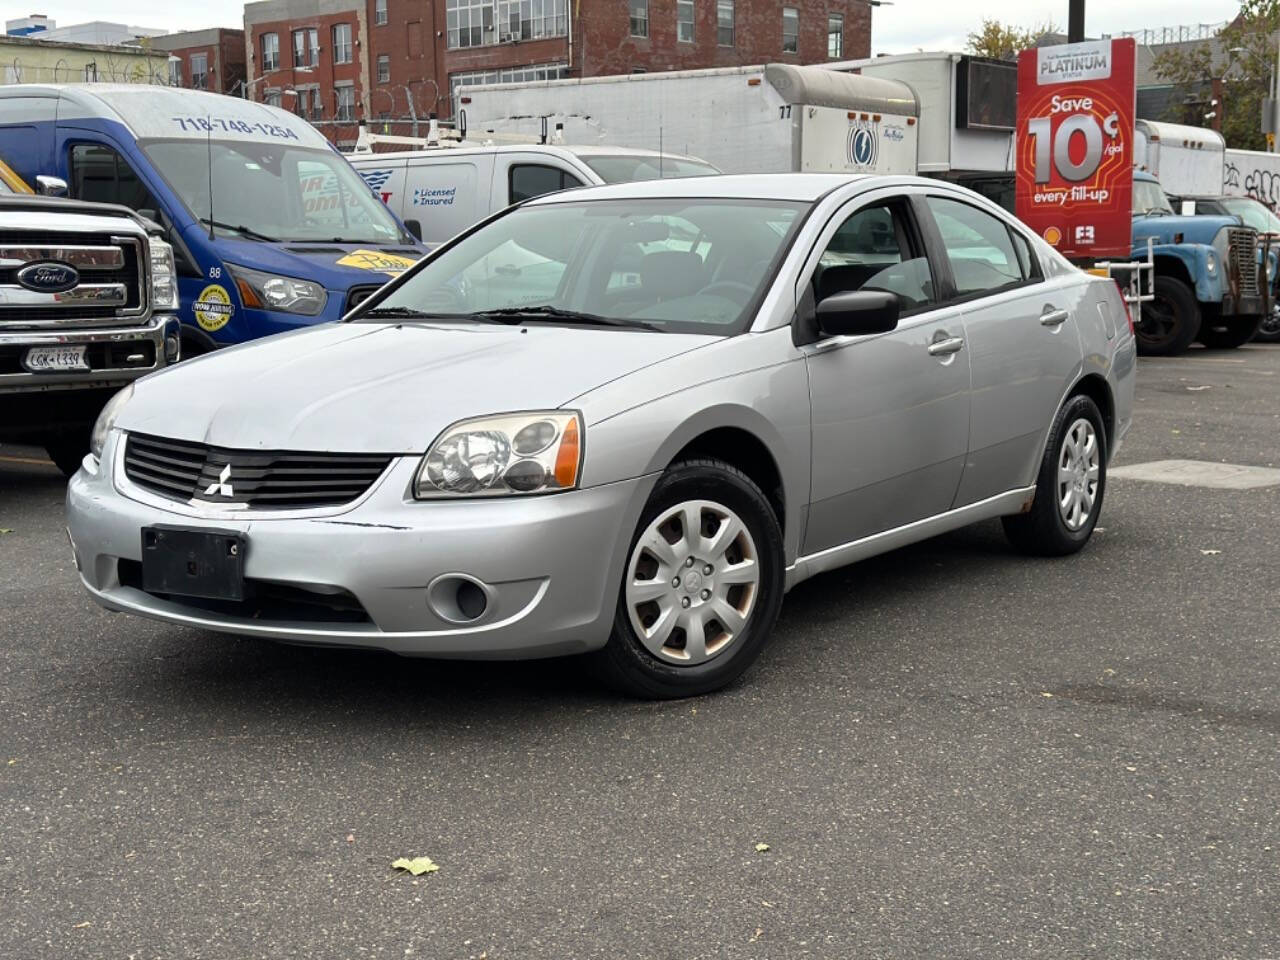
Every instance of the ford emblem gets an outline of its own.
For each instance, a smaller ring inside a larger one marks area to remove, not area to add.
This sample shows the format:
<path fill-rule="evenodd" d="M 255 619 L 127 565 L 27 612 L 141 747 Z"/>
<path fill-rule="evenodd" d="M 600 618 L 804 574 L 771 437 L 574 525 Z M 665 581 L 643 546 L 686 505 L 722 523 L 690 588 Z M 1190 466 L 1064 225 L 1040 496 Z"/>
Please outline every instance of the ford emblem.
<path fill-rule="evenodd" d="M 21 286 L 33 291 L 47 293 L 60 293 L 70 290 L 79 284 L 80 278 L 78 271 L 67 264 L 56 262 L 34 262 L 17 271 L 16 280 Z"/>

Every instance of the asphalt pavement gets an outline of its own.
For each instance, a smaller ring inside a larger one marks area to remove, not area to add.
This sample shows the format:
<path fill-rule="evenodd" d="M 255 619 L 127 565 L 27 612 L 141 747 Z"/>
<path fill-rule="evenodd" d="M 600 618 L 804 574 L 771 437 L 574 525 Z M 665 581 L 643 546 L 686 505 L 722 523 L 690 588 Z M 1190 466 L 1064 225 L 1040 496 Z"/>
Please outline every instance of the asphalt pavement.
<path fill-rule="evenodd" d="M 637 703 L 601 692 L 573 661 L 452 663 L 282 646 L 161 625 L 99 610 L 79 588 L 63 529 L 63 481 L 33 449 L 0 450 L 0 958 L 680 958 L 1280 958 L 1280 487 L 1225 491 L 1117 478 L 1109 487 L 1099 534 L 1082 555 L 1038 562 L 1011 554 L 996 523 L 984 524 L 808 581 L 789 596 L 772 644 L 742 682 L 719 695 L 676 703 Z M 1177 458 L 1280 467 L 1280 346 L 1141 362 L 1137 421 L 1120 456 L 1125 465 Z M 430 856 L 440 869 L 414 879 L 389 868 L 398 857 Z"/>

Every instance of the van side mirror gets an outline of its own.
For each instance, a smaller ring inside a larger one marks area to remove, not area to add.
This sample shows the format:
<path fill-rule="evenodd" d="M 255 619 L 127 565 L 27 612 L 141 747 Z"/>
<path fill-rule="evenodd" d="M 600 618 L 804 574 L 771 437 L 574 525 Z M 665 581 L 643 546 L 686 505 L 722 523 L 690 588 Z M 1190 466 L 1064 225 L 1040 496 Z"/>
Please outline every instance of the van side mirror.
<path fill-rule="evenodd" d="M 833 294 L 819 302 L 816 309 L 816 317 L 818 328 L 823 336 L 855 336 L 888 332 L 896 328 L 900 311 L 900 302 L 897 295 L 889 292 L 864 290 Z"/>
<path fill-rule="evenodd" d="M 422 229 L 420 221 L 416 219 L 408 219 L 403 221 L 406 228 L 413 237 L 420 242 L 422 241 Z"/>
<path fill-rule="evenodd" d="M 68 185 L 66 181 L 58 177 L 46 175 L 37 175 L 36 180 L 37 192 L 42 196 L 65 197 L 68 193 Z"/>

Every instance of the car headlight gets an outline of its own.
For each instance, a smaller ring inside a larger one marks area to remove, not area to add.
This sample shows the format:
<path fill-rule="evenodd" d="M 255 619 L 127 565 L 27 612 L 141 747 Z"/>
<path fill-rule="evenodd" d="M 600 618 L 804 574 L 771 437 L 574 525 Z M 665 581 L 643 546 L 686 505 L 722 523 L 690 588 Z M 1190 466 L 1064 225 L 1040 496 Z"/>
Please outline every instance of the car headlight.
<path fill-rule="evenodd" d="M 90 439 L 90 451 L 96 459 L 101 460 L 106 440 L 120 412 L 131 397 L 134 390 L 133 384 L 129 384 L 112 396 L 104 406 L 97 419 L 92 429 Z"/>
<path fill-rule="evenodd" d="M 269 274 L 234 265 L 228 265 L 245 307 L 284 312 L 309 316 L 318 316 L 323 310 L 327 300 L 327 293 L 321 285 L 312 281 Z"/>
<path fill-rule="evenodd" d="M 545 494 L 576 488 L 582 460 L 583 429 L 577 412 L 546 411 L 478 418 L 462 421 L 446 429 L 427 452 L 417 472 L 413 493 L 418 499 Z"/>
<path fill-rule="evenodd" d="M 1211 276 L 1216 275 L 1218 266 L 1216 253 L 1211 248 L 1207 253 L 1206 271 Z"/>
<path fill-rule="evenodd" d="M 174 255 L 172 245 L 156 237 L 150 237 L 148 247 L 150 270 L 150 298 L 153 311 L 158 310 L 176 310 L 180 306 Z"/>

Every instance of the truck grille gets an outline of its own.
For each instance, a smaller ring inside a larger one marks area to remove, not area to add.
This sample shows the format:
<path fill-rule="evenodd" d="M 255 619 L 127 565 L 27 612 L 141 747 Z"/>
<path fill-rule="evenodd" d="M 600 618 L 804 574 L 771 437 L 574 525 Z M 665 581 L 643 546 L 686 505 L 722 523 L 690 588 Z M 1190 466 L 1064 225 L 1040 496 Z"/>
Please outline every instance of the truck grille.
<path fill-rule="evenodd" d="M 341 505 L 354 501 L 374 484 L 394 458 L 390 455 L 279 451 L 254 451 L 219 448 L 192 442 L 130 433 L 126 442 L 124 468 L 129 481 L 172 500 L 244 505 L 265 509 L 295 509 Z"/>
<path fill-rule="evenodd" d="M 1259 296 L 1257 238 L 1256 232 L 1250 229 L 1235 228 L 1229 230 L 1229 246 L 1232 272 L 1239 278 L 1239 296 Z"/>
<path fill-rule="evenodd" d="M 0 322 L 7 326 L 54 327 L 65 323 L 107 325 L 118 319 L 135 318 L 145 313 L 144 276 L 141 244 L 136 238 L 86 234 L 57 234 L 41 231 L 6 230 L 0 234 Z M 79 283 L 67 291 L 51 293 L 30 290 L 18 283 L 18 275 L 28 264 L 48 262 L 72 266 L 79 275 Z"/>

